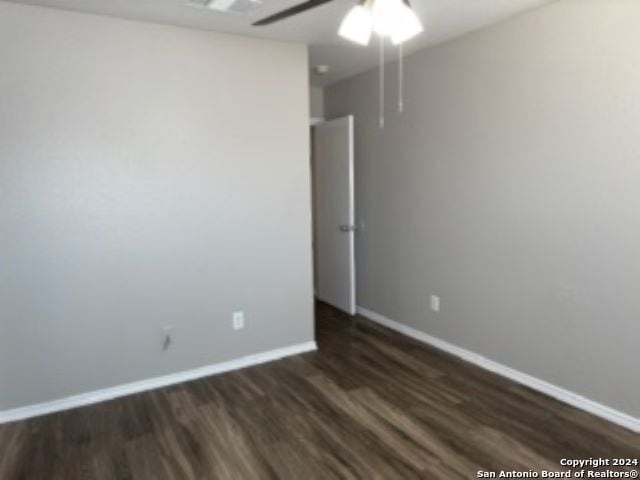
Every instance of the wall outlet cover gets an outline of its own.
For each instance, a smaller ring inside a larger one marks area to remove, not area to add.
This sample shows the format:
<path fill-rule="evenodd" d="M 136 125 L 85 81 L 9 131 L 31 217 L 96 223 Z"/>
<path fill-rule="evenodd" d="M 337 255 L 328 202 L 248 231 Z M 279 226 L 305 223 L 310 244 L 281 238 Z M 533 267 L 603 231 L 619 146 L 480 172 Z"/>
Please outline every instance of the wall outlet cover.
<path fill-rule="evenodd" d="M 244 312 L 240 311 L 233 313 L 233 326 L 234 330 L 239 330 L 244 328 Z"/>
<path fill-rule="evenodd" d="M 431 310 L 435 312 L 439 312 L 440 310 L 441 303 L 440 301 L 440 297 L 435 295 L 432 295 L 430 299 L 430 304 Z"/>

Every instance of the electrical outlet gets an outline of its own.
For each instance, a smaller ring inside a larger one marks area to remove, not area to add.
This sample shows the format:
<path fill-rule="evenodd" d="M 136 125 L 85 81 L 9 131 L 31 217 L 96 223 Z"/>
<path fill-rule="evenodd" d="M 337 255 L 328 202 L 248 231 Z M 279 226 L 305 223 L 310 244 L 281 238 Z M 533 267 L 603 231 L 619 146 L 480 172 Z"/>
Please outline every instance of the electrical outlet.
<path fill-rule="evenodd" d="M 162 328 L 162 349 L 163 351 L 167 351 L 171 346 L 173 340 L 172 337 L 172 333 L 173 327 L 171 326 L 166 326 Z"/>
<path fill-rule="evenodd" d="M 432 295 L 430 299 L 430 306 L 432 311 L 435 312 L 439 312 L 441 306 L 440 297 L 435 295 Z"/>
<path fill-rule="evenodd" d="M 240 311 L 233 313 L 233 329 L 235 330 L 239 330 L 244 328 L 244 312 Z"/>

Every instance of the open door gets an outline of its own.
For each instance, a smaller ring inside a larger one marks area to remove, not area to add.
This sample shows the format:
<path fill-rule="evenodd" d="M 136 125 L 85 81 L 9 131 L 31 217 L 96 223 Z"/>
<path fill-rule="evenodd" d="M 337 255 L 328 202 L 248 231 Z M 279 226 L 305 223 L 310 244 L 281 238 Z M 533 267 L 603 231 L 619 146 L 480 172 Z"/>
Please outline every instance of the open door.
<path fill-rule="evenodd" d="M 355 255 L 354 161 L 354 123 L 352 115 L 351 116 L 320 123 L 313 126 L 313 153 L 312 160 L 314 207 L 314 249 L 316 298 L 352 315 L 356 314 Z"/>

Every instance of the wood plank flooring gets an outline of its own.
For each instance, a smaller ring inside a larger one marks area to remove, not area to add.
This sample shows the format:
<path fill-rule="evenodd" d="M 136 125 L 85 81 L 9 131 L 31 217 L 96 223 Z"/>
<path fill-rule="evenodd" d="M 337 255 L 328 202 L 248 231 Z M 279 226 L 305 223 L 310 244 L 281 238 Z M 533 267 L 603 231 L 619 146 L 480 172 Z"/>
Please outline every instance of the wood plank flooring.
<path fill-rule="evenodd" d="M 560 470 L 560 458 L 640 458 L 640 436 L 378 326 L 362 318 L 351 319 L 324 305 L 317 305 L 319 351 L 263 365 L 55 415 L 12 424 L 0 426 L 0 480 L 149 479 L 466 479 L 477 478 L 477 470 Z"/>

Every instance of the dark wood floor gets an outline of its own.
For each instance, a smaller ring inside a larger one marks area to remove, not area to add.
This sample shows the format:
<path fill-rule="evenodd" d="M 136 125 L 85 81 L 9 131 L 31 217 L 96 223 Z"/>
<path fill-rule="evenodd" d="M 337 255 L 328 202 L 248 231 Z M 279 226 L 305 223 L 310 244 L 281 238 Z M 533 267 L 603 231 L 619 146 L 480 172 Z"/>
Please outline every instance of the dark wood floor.
<path fill-rule="evenodd" d="M 377 326 L 362 318 L 350 319 L 323 305 L 318 305 L 318 352 L 64 413 L 0 427 L 0 480 L 102 479 L 332 479 L 466 479 L 477 478 L 477 470 L 528 469 L 560 470 L 560 458 L 640 458 L 640 436 Z"/>

